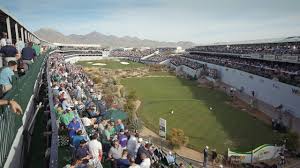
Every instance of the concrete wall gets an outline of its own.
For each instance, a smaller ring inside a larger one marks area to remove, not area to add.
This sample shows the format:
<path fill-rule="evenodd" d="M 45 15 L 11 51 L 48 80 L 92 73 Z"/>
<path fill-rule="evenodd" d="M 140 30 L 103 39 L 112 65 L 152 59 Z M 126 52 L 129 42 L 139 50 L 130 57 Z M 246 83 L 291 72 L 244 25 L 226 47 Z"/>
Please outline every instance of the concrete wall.
<path fill-rule="evenodd" d="M 300 118 L 300 88 L 283 83 L 252 74 L 238 70 L 217 65 L 195 60 L 189 59 L 201 63 L 207 64 L 208 67 L 212 68 L 217 69 L 221 80 L 224 83 L 232 86 L 239 89 L 243 86 L 245 94 L 251 95 L 251 91 L 255 91 L 256 98 L 262 101 L 275 107 L 282 104 L 284 109 L 289 110 L 291 114 L 299 118 Z M 190 75 L 194 75 L 194 72 L 184 67 L 186 73 L 187 71 Z M 293 93 L 293 90 L 298 92 L 298 94 Z"/>

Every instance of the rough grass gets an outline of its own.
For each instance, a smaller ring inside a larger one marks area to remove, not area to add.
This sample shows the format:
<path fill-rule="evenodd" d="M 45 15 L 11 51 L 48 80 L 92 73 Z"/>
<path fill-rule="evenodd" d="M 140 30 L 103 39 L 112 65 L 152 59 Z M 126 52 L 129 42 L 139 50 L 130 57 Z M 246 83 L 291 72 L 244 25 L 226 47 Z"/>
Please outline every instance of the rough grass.
<path fill-rule="evenodd" d="M 262 144 L 273 143 L 279 136 L 271 130 L 271 128 L 262 122 L 255 119 L 245 112 L 234 108 L 224 102 L 229 101 L 229 97 L 222 92 L 204 88 L 197 87 L 195 82 L 175 77 L 159 77 L 135 78 L 125 79 L 120 82 L 129 90 L 135 90 L 138 96 L 142 101 L 142 105 L 139 112 L 139 115 L 148 127 L 158 133 L 158 126 L 159 118 L 161 117 L 167 120 L 167 128 L 168 132 L 172 128 L 178 128 L 183 129 L 186 135 L 189 136 L 189 146 L 195 149 L 201 150 L 206 145 L 216 149 L 220 152 L 225 152 L 228 148 L 241 151 L 247 151 Z M 174 109 L 174 115 L 170 114 L 171 109 Z M 208 110 L 211 106 L 213 110 Z"/>

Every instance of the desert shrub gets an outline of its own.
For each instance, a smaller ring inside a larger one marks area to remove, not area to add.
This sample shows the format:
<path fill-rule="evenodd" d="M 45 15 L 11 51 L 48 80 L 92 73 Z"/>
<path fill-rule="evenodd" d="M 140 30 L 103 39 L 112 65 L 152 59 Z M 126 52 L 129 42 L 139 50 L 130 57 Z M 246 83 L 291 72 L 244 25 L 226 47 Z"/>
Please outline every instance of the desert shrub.
<path fill-rule="evenodd" d="M 181 129 L 176 128 L 172 128 L 169 138 L 169 141 L 172 147 L 175 148 L 180 148 L 180 147 L 185 145 L 187 144 L 189 140 L 187 136 L 185 136 L 184 131 Z"/>

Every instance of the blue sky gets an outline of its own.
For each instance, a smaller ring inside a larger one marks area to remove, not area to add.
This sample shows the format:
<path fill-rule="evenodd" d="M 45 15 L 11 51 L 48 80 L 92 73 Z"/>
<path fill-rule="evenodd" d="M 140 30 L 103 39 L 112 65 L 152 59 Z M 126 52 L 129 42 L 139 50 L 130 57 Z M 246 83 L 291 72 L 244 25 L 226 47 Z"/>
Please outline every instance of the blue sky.
<path fill-rule="evenodd" d="M 108 35 L 127 36 L 133 36 L 145 39 L 149 39 L 165 41 L 192 41 L 198 43 L 205 43 L 250 40 L 255 39 L 273 38 L 300 35 L 300 0 L 105 0 L 5 0 L 1 0 L 0 5 L 7 9 L 22 22 L 26 24 L 31 30 L 36 30 L 42 27 L 53 28 L 65 34 L 86 34 L 92 31 L 97 31 Z"/>

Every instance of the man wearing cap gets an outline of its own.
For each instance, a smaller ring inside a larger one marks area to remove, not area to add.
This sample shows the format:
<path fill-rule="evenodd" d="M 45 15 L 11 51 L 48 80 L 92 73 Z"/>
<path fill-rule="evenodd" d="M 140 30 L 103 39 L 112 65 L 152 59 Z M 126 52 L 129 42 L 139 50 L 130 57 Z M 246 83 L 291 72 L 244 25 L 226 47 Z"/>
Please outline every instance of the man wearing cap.
<path fill-rule="evenodd" d="M 9 61 L 8 64 L 8 66 L 2 69 L 0 73 L 0 82 L 1 88 L 0 88 L 2 93 L 6 93 L 8 91 L 12 88 L 12 76 L 14 75 L 14 71 L 17 71 L 17 63 L 14 61 Z"/>
<path fill-rule="evenodd" d="M 14 45 L 13 47 L 12 41 L 9 39 L 8 39 L 5 46 L 0 49 L 0 53 L 4 54 L 3 55 L 3 65 L 6 66 L 8 62 L 12 60 L 15 61 L 16 61 L 19 56 L 17 49 L 16 49 Z"/>

